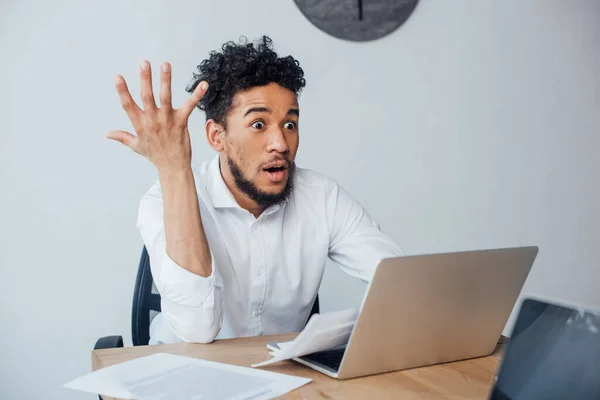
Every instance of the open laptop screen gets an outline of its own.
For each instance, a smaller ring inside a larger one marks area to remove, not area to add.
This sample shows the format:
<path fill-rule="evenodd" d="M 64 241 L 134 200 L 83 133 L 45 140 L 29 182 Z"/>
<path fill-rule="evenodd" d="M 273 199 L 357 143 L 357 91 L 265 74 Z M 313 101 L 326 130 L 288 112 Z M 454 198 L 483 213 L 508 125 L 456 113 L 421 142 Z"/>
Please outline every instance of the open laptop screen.
<path fill-rule="evenodd" d="M 534 300 L 527 299 L 523 303 L 511 336 L 494 389 L 491 394 L 491 400 L 579 399 L 600 399 L 600 316 L 596 314 L 554 305 Z"/>

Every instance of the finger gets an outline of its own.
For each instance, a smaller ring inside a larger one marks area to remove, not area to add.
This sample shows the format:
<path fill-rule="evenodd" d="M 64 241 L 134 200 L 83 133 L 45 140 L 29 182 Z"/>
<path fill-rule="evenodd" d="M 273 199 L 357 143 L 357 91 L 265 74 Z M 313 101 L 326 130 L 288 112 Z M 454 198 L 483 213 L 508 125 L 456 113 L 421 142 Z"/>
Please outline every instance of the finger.
<path fill-rule="evenodd" d="M 117 141 L 121 143 L 135 151 L 136 136 L 133 135 L 128 132 L 124 131 L 112 131 L 108 133 L 107 138 Z"/>
<path fill-rule="evenodd" d="M 156 104 L 153 92 L 152 83 L 152 76 L 150 63 L 145 60 L 141 62 L 140 69 L 141 94 L 144 111 L 151 111 L 156 109 Z"/>
<path fill-rule="evenodd" d="M 194 109 L 205 94 L 208 88 L 208 83 L 205 81 L 201 81 L 196 87 L 192 94 L 182 106 L 178 110 L 178 118 L 181 118 L 187 120 Z"/>
<path fill-rule="evenodd" d="M 119 75 L 117 75 L 114 80 L 117 91 L 119 95 L 121 105 L 125 111 L 131 121 L 133 125 L 135 130 L 138 131 L 138 127 L 141 127 L 141 121 L 139 120 L 141 111 L 142 111 L 133 99 L 131 95 L 127 85 L 123 77 Z"/>
<path fill-rule="evenodd" d="M 171 66 L 167 61 L 161 65 L 161 78 L 160 101 L 160 105 L 161 109 L 165 109 L 167 111 L 171 111 L 172 109 L 171 79 Z"/>

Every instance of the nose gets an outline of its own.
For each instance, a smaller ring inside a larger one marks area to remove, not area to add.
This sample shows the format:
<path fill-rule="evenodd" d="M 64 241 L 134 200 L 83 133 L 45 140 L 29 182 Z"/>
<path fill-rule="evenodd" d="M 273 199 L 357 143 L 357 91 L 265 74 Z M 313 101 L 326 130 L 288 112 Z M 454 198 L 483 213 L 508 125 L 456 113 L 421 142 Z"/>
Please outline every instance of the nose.
<path fill-rule="evenodd" d="M 285 153 L 289 151 L 289 147 L 287 139 L 284 133 L 279 127 L 270 131 L 268 136 L 267 151 L 270 152 Z"/>

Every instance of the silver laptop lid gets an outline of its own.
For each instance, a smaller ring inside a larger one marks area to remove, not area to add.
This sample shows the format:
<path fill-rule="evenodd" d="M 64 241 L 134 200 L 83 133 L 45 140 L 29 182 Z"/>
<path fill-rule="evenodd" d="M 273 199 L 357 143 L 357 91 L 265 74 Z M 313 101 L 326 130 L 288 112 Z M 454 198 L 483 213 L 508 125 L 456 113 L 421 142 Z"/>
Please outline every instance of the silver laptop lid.
<path fill-rule="evenodd" d="M 402 257 L 383 260 L 378 267 L 365 295 L 360 314 L 352 334 L 338 374 L 339 378 L 349 378 L 487 355 L 493 351 L 521 290 L 538 251 L 537 247 L 511 248 Z"/>

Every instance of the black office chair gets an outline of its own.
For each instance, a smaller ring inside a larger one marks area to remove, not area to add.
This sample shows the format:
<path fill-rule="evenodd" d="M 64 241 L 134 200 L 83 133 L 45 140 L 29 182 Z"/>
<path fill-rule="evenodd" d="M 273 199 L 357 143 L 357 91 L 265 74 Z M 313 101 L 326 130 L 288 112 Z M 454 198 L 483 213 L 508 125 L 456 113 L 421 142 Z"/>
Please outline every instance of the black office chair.
<path fill-rule="evenodd" d="M 134 346 L 143 345 L 147 345 L 149 341 L 149 329 L 151 321 L 161 312 L 161 300 L 160 295 L 153 281 L 150 268 L 150 261 L 148 253 L 144 246 L 141 256 L 138 268 L 133 297 L 132 312 L 132 342 Z M 123 347 L 123 340 L 122 336 L 109 336 L 98 339 L 93 349 L 101 349 Z M 317 296 L 309 317 L 319 312 L 319 299 L 317 294 Z"/>

